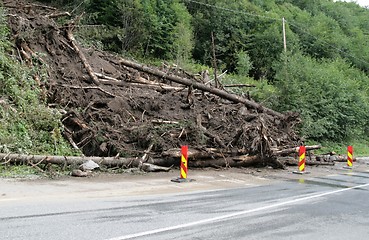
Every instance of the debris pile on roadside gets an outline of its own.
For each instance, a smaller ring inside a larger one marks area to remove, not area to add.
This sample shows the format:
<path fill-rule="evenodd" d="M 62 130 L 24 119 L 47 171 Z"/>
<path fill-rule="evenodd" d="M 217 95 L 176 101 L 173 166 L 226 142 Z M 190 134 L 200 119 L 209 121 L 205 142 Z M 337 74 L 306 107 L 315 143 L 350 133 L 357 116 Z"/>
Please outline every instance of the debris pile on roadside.
<path fill-rule="evenodd" d="M 73 147 L 82 151 L 85 156 L 99 157 L 108 164 L 125 168 L 141 166 L 145 163 L 154 165 L 143 165 L 149 168 L 155 166 L 168 167 L 179 164 L 178 152 L 182 145 L 189 145 L 189 167 L 210 167 L 271 166 L 275 168 L 283 168 L 285 164 L 282 157 L 278 159 L 286 149 L 294 149 L 302 144 L 302 140 L 294 131 L 300 120 L 296 113 L 279 113 L 265 107 L 251 99 L 240 96 L 220 87 L 216 88 L 205 81 L 202 76 L 187 73 L 178 67 L 165 64 L 161 67 L 150 67 L 92 48 L 83 48 L 73 35 L 79 19 L 57 9 L 32 2 L 12 0 L 4 2 L 4 7 L 8 9 L 8 21 L 16 48 L 17 58 L 29 66 L 42 65 L 47 67 L 48 82 L 38 82 L 43 90 L 49 106 L 63 112 L 62 122 L 64 126 L 64 135 Z M 56 20 L 60 17 L 67 18 L 66 24 L 58 25 Z M 39 79 L 38 72 L 33 77 Z"/>

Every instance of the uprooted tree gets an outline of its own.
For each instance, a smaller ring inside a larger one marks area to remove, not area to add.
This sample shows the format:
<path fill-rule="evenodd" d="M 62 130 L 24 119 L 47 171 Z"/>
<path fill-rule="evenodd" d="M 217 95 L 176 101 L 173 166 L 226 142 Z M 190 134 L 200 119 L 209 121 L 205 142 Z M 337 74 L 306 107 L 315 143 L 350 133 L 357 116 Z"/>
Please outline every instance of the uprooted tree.
<path fill-rule="evenodd" d="M 202 167 L 213 166 L 217 167 L 228 166 L 263 166 L 284 167 L 277 159 L 278 152 L 298 146 L 303 142 L 293 129 L 299 122 L 298 113 L 280 113 L 265 107 L 251 99 L 245 98 L 228 91 L 213 87 L 202 78 L 188 73 L 178 67 L 165 64 L 161 67 L 150 67 L 92 48 L 83 48 L 74 37 L 74 30 L 80 16 L 72 19 L 69 13 L 60 12 L 56 9 L 21 1 L 8 1 L 4 6 L 9 8 L 9 23 L 17 51 L 19 60 L 31 66 L 35 60 L 47 67 L 48 81 L 39 85 L 47 91 L 47 99 L 50 107 L 63 110 L 62 122 L 64 126 L 64 135 L 74 148 L 81 150 L 85 156 L 94 156 L 100 159 L 108 159 L 120 166 L 128 167 L 143 162 L 149 162 L 159 165 L 167 166 L 180 164 L 175 155 L 168 153 L 174 149 L 179 149 L 181 145 L 187 145 L 196 153 L 190 160 L 190 166 Z M 69 163 L 70 156 L 62 159 L 43 156 L 39 160 L 53 159 L 57 162 Z M 65 25 L 59 26 L 54 20 L 59 17 L 70 18 Z"/>

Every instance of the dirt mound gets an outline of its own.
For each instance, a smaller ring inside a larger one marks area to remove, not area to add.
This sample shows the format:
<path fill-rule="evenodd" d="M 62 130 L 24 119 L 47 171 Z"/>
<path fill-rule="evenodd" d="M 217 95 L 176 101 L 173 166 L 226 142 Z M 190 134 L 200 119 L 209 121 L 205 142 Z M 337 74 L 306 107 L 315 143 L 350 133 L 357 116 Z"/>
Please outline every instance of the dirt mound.
<path fill-rule="evenodd" d="M 19 60 L 31 66 L 43 64 L 47 66 L 48 82 L 39 84 L 45 89 L 45 96 L 50 106 L 65 111 L 62 121 L 65 127 L 64 135 L 73 146 L 80 149 L 87 156 L 121 156 L 140 157 L 147 151 L 152 158 L 160 158 L 171 149 L 186 145 L 201 152 L 210 159 L 215 158 L 214 152 L 221 153 L 224 159 L 230 156 L 241 155 L 257 156 L 262 165 L 273 163 L 273 150 L 298 146 L 302 140 L 292 131 L 298 120 L 295 114 L 275 114 L 252 101 L 222 90 L 217 90 L 213 93 L 200 89 L 205 85 L 210 90 L 214 88 L 201 82 L 203 78 L 186 73 L 177 67 L 163 64 L 162 68 L 128 66 L 117 56 L 91 48 L 82 48 L 73 37 L 74 23 L 78 20 L 56 9 L 31 2 L 14 0 L 3 3 L 8 10 L 9 25 L 18 54 Z M 179 79 L 189 80 L 197 84 L 185 85 L 171 80 L 168 76 L 174 76 Z M 55 20 L 61 16 L 69 17 L 66 25 L 58 25 Z M 221 96 L 217 92 L 231 95 L 230 100 Z M 40 73 L 34 73 L 37 80 Z"/>

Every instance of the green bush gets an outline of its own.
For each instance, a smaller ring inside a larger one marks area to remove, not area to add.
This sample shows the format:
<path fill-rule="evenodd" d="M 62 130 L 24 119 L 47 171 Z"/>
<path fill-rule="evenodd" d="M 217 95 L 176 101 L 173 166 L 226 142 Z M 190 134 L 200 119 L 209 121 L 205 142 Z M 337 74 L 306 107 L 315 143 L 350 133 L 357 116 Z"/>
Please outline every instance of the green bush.
<path fill-rule="evenodd" d="M 367 83 L 369 79 L 361 71 L 350 66 L 350 64 L 339 58 L 335 60 L 316 60 L 308 56 L 305 56 L 300 53 L 289 55 L 284 55 L 282 59 L 276 66 L 276 85 L 279 90 L 278 101 L 274 101 L 275 108 L 281 111 L 296 111 L 300 113 L 303 120 L 301 130 L 301 134 L 312 140 L 323 140 L 340 141 L 364 136 L 367 132 L 368 116 L 369 107 Z"/>

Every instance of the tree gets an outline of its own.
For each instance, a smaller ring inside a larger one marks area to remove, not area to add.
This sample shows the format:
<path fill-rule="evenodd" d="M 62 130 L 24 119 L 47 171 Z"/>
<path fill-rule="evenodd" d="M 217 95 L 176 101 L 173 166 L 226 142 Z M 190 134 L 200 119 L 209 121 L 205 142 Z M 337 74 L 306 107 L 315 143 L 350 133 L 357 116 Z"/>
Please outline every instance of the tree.
<path fill-rule="evenodd" d="M 184 5 L 177 0 L 114 0 L 110 1 L 96 0 L 90 0 L 86 9 L 87 13 L 87 24 L 104 25 L 95 34 L 95 38 L 102 42 L 104 49 L 119 52 L 128 52 L 135 55 L 166 59 L 176 59 L 179 61 L 190 58 L 193 44 L 193 38 L 191 22 L 191 17 Z M 91 30 L 96 32 L 96 29 Z"/>
<path fill-rule="evenodd" d="M 365 83 L 369 80 L 368 77 L 358 70 L 353 68 L 345 61 L 339 58 L 335 60 L 317 60 L 301 53 L 297 53 L 292 55 L 288 54 L 283 56 L 279 64 L 275 65 L 276 73 L 276 85 L 279 90 L 278 99 L 274 104 L 275 108 L 281 111 L 293 111 L 300 112 L 303 120 L 301 130 L 301 134 L 305 136 L 309 139 L 318 140 L 326 140 L 339 141 L 364 135 L 367 128 L 368 120 L 367 112 L 369 111 L 368 90 Z"/>
<path fill-rule="evenodd" d="M 250 56 L 244 51 L 240 51 L 237 55 L 237 61 L 236 70 L 239 75 L 245 75 L 247 76 L 252 68 L 252 64 Z"/>
<path fill-rule="evenodd" d="M 184 5 L 177 0 L 143 0 L 143 7 L 145 14 L 144 26 L 147 32 L 147 35 L 145 41 L 145 55 L 163 59 L 177 59 L 181 58 L 183 59 L 188 58 L 192 50 L 192 38 L 191 15 L 189 15 Z"/>

